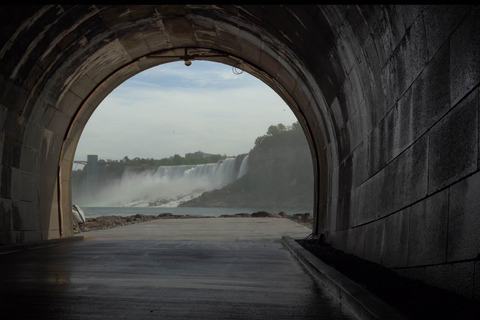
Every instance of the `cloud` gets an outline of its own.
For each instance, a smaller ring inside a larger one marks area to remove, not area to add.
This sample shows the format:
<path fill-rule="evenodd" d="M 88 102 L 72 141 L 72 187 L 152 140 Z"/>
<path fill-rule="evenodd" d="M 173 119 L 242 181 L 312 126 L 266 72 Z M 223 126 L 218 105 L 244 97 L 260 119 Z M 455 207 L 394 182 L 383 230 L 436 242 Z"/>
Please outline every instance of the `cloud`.
<path fill-rule="evenodd" d="M 261 81 L 246 73 L 235 75 L 231 72 L 231 67 L 215 63 L 194 62 L 190 67 L 181 66 L 177 63 L 168 64 L 145 71 L 125 82 L 105 98 L 89 120 L 81 137 L 75 157 L 76 160 L 85 160 L 88 154 L 98 154 L 100 159 L 120 159 L 125 156 L 157 159 L 200 150 L 205 152 L 235 155 L 249 152 L 253 147 L 255 138 L 266 133 L 269 125 L 281 123 L 290 124 L 296 121 L 295 116 L 279 96 Z"/>

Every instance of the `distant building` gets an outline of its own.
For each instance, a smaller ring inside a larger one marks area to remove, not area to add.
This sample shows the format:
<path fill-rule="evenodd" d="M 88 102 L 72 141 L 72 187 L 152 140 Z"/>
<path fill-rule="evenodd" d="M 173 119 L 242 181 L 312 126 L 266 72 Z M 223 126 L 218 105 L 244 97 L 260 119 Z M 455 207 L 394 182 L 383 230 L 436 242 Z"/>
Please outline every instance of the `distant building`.
<path fill-rule="evenodd" d="M 215 154 L 211 154 L 205 153 L 201 151 L 196 151 L 198 152 L 191 153 L 187 153 L 185 154 L 185 158 L 206 158 L 214 155 Z"/>

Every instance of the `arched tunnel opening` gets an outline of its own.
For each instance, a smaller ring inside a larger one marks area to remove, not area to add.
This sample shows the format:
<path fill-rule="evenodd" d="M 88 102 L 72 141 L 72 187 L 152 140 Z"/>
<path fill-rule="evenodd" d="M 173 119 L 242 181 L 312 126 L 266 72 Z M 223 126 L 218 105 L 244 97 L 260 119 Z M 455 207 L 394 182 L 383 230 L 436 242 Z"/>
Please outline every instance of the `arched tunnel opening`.
<path fill-rule="evenodd" d="M 121 215 L 114 223 L 124 223 L 137 213 L 152 216 L 176 214 L 195 216 L 244 215 L 262 211 L 273 217 L 281 213 L 284 218 L 300 220 L 308 224 L 311 220 L 313 208 L 313 171 L 311 152 L 304 133 L 295 116 L 273 90 L 241 68 L 250 68 L 243 62 L 233 67 L 215 62 L 197 60 L 198 49 L 185 48 L 187 55 L 173 58 L 181 60 L 153 67 L 126 80 L 99 104 L 95 112 L 81 131 L 74 158 L 86 166 L 71 173 L 71 187 L 63 185 L 66 193 L 71 190 L 72 204 L 80 206 L 87 218 L 98 218 L 85 225 L 74 223 L 74 232 L 112 222 L 109 218 L 104 219 L 103 215 Z M 210 59 L 227 55 L 202 49 L 202 59 Z M 168 51 L 163 56 L 157 55 L 153 58 L 160 62 L 173 59 Z M 210 152 L 187 153 L 198 149 Z M 185 67 L 184 59 L 194 65 Z"/>
<path fill-rule="evenodd" d="M 197 5 L 92 5 L 80 6 L 58 5 L 36 6 L 2 6 L 0 48 L 1 196 L 0 242 L 3 246 L 72 237 L 70 174 L 75 149 L 82 130 L 96 106 L 118 85 L 133 75 L 159 63 L 155 55 L 185 56 L 186 47 L 200 59 L 205 52 L 219 54 L 215 61 L 231 65 L 243 62 L 248 72 L 265 82 L 287 103 L 299 120 L 310 146 L 315 178 L 314 234 L 338 249 L 394 270 L 398 273 L 475 299 L 479 297 L 479 277 L 480 227 L 478 211 L 479 169 L 479 63 L 478 10 L 477 6 L 351 5 L 273 5 L 269 6 Z"/>
<path fill-rule="evenodd" d="M 151 67 L 168 62 L 182 60 L 186 63 L 203 60 L 208 61 L 219 62 L 247 72 L 261 80 L 271 87 L 286 103 L 289 106 L 301 125 L 312 153 L 312 159 L 317 158 L 310 130 L 307 124 L 305 116 L 298 105 L 289 93 L 274 78 L 258 67 L 252 65 L 248 62 L 234 55 L 222 51 L 202 48 L 192 48 L 187 47 L 183 48 L 169 49 L 152 53 L 127 64 L 112 72 L 104 81 L 100 83 L 84 101 L 71 123 L 62 150 L 59 180 L 59 197 L 61 202 L 67 204 L 59 206 L 59 233 L 63 233 L 64 216 L 68 215 L 71 204 L 71 193 L 70 189 L 71 181 L 71 170 L 75 151 L 81 134 L 86 123 L 98 105 L 103 99 L 106 92 L 111 92 L 119 83 L 126 80 L 125 75 L 131 76 Z M 142 67 L 138 67 L 141 62 L 145 63 Z M 96 94 L 100 94 L 102 98 L 97 98 Z M 71 232 L 71 226 L 66 227 Z M 61 165 L 67 163 L 65 168 Z M 314 168 L 314 173 L 319 170 Z M 121 77 L 119 81 L 116 77 Z"/>

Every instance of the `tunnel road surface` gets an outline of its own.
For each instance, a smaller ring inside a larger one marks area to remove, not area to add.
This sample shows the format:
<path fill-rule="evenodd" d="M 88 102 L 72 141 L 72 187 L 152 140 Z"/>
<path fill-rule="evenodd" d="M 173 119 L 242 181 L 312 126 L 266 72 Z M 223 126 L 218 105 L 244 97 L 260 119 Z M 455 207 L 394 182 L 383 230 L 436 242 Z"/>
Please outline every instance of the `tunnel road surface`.
<path fill-rule="evenodd" d="M 347 310 L 324 289 L 316 285 L 314 281 L 282 245 L 280 239 L 282 234 L 288 234 L 288 228 L 293 237 L 303 234 L 307 235 L 309 230 L 285 219 L 242 218 L 238 225 L 231 219 L 200 219 L 179 220 L 169 224 L 171 237 L 164 239 L 154 232 L 150 232 L 149 240 L 145 236 L 155 223 L 165 226 L 165 219 L 112 229 L 86 233 L 92 237 L 88 240 L 0 255 L 0 319 L 252 319 L 354 319 L 353 315 Z M 216 237 L 212 236 L 219 230 L 232 232 Z M 125 234 L 125 238 L 115 237 L 113 233 Z M 174 234 L 189 239 L 172 239 Z M 191 231 L 182 235 L 181 229 Z M 203 232 L 210 229 L 210 237 Z M 259 237 L 263 229 L 265 237 Z M 201 232 L 196 236 L 194 230 Z"/>

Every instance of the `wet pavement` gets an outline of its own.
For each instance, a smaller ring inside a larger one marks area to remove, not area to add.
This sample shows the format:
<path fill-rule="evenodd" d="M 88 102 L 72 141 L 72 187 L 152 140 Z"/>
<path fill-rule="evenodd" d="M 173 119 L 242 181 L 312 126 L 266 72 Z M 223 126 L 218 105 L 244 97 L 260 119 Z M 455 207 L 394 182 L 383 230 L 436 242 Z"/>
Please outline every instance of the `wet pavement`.
<path fill-rule="evenodd" d="M 352 315 L 324 289 L 319 287 L 282 245 L 280 238 L 269 235 L 264 238 L 250 239 L 241 238 L 238 233 L 232 238 L 192 240 L 132 239 L 111 240 L 107 238 L 68 243 L 55 246 L 0 255 L 0 319 L 211 319 L 353 319 Z M 258 220 L 251 223 L 260 227 Z M 235 229 L 233 223 L 230 228 Z"/>

